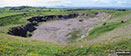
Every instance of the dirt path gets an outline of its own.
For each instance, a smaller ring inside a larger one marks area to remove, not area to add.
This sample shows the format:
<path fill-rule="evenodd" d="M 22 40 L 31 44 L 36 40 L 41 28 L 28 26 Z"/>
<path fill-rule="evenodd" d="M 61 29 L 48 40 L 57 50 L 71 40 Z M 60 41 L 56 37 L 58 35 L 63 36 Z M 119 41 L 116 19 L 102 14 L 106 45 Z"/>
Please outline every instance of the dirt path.
<path fill-rule="evenodd" d="M 84 31 L 88 31 L 89 27 L 87 26 L 92 26 L 97 24 L 103 22 L 104 17 L 109 16 L 104 14 L 106 13 L 100 13 L 102 14 L 98 14 L 98 17 L 92 18 L 87 18 L 89 19 L 85 18 L 77 18 L 65 20 L 59 20 L 51 22 L 48 22 L 44 23 L 37 27 L 37 30 L 36 30 L 31 38 L 39 40 L 50 41 L 62 43 L 67 43 L 68 38 L 69 38 L 73 35 L 68 35 L 69 33 L 80 30 L 84 32 Z M 84 21 L 79 21 L 82 19 Z"/>

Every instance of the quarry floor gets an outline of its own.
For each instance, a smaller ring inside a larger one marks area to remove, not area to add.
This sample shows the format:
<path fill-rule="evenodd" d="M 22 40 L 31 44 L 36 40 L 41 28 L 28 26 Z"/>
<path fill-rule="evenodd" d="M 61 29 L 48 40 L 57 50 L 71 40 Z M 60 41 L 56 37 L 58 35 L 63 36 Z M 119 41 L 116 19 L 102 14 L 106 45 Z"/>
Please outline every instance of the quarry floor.
<path fill-rule="evenodd" d="M 34 32 L 32 37 L 31 38 L 39 40 L 50 41 L 61 43 L 67 43 L 71 41 L 67 40 L 71 37 L 72 37 L 72 36 L 71 32 L 80 31 L 81 31 L 81 34 L 77 34 L 81 37 L 78 38 L 78 40 L 86 36 L 88 36 L 88 33 L 92 28 L 93 27 L 100 23 L 104 22 L 105 20 L 110 18 L 112 16 L 105 13 L 99 13 L 96 17 L 90 18 L 92 17 L 81 17 L 75 18 L 64 20 L 58 20 L 47 22 L 45 22 L 38 26 L 36 30 Z"/>

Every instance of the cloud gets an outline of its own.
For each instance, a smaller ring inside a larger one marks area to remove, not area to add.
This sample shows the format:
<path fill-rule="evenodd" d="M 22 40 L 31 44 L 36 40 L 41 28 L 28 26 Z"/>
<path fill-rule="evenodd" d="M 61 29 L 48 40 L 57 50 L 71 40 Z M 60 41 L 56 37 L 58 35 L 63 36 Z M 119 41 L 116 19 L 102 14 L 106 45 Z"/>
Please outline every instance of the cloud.
<path fill-rule="evenodd" d="M 106 4 L 119 5 L 131 5 L 131 1 L 127 0 L 92 0 L 90 1 L 94 4 L 103 4 L 101 5 L 105 4 L 106 6 Z"/>
<path fill-rule="evenodd" d="M 91 0 L 93 4 L 94 3 L 101 4 L 106 4 L 115 3 L 117 1 L 113 0 Z"/>
<path fill-rule="evenodd" d="M 20 6 L 24 5 L 31 6 L 66 6 L 71 3 L 71 0 L 0 0 L 0 6 Z"/>
<path fill-rule="evenodd" d="M 130 5 L 131 7 L 131 1 L 117 1 L 117 4 L 126 5 Z"/>
<path fill-rule="evenodd" d="M 60 6 L 82 6 L 80 7 L 85 6 L 127 6 L 131 7 L 131 0 L 0 0 L 0 7 L 5 6 L 20 6 L 24 5 L 29 6 L 45 6 L 49 7 Z"/>

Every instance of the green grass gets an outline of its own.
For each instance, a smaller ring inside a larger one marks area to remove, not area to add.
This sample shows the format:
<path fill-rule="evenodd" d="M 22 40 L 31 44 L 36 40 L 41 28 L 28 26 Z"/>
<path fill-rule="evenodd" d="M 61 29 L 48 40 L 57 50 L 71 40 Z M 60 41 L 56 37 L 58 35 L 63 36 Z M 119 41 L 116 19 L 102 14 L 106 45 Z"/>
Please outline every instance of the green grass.
<path fill-rule="evenodd" d="M 20 15 L 13 16 L 5 17 L 1 19 L 0 20 L 0 26 L 4 26 L 14 24 L 23 24 L 27 22 L 19 22 L 19 18 L 20 19 L 24 17 L 26 16 L 23 14 L 18 14 Z"/>
<path fill-rule="evenodd" d="M 9 25 L 7 26 L 3 26 L 5 27 L 1 26 L 0 28 L 0 32 L 3 33 L 7 33 L 9 29 L 13 28 L 11 27 L 16 27 L 20 25 Z"/>
<path fill-rule="evenodd" d="M 77 35 L 80 34 L 80 31 L 77 31 L 69 33 L 72 35 L 70 38 L 67 39 L 71 42 L 75 41 L 79 36 Z"/>
<path fill-rule="evenodd" d="M 89 47 L 88 52 L 90 54 L 94 54 L 92 55 L 96 54 L 95 55 L 101 54 L 101 56 L 105 56 L 106 54 L 106 56 L 110 54 L 113 54 L 111 55 L 115 54 L 115 51 L 130 51 L 131 47 L 130 48 L 131 44 L 130 41 L 131 43 L 131 39 L 128 40 L 120 40 L 116 42 L 110 42 L 107 44 L 93 45 Z"/>
<path fill-rule="evenodd" d="M 83 47 L 79 48 L 74 48 L 66 49 L 67 51 L 65 55 L 68 56 L 100 56 L 98 55 L 103 56 L 108 56 L 109 54 L 112 55 L 116 55 L 115 52 L 116 51 L 130 51 L 131 47 L 130 48 L 131 44 L 130 41 L 131 43 L 131 39 L 128 40 L 119 40 L 116 42 L 110 42 L 106 44 L 99 44 L 87 46 L 88 45 L 83 45 Z"/>
<path fill-rule="evenodd" d="M 91 40 L 102 34 L 107 33 L 105 32 L 109 32 L 124 25 L 129 24 L 131 23 L 131 20 L 127 20 L 129 21 L 125 21 L 124 23 L 120 22 L 116 22 L 106 23 L 106 25 L 98 26 L 96 27 L 92 30 L 90 32 L 88 37 L 86 37 L 87 40 Z M 104 24 L 105 24 L 105 23 L 104 22 Z"/>
<path fill-rule="evenodd" d="M 12 15 L 23 14 L 21 13 L 0 13 L 0 18 L 3 17 L 9 16 Z"/>
<path fill-rule="evenodd" d="M 49 42 L 41 41 L 33 40 L 25 38 L 22 38 L 18 37 L 5 34 L 0 34 L 0 55 L 5 56 L 30 56 L 30 55 L 37 56 L 82 56 L 86 55 L 85 56 L 89 55 L 94 56 L 99 55 L 104 56 L 110 54 L 114 54 L 115 50 L 121 51 L 120 50 L 126 51 L 130 51 L 128 50 L 131 49 L 131 42 L 130 44 L 131 39 L 127 40 L 119 40 L 116 42 L 110 42 L 107 44 L 100 44 L 88 46 L 89 45 L 84 45 L 83 47 L 71 46 L 67 44 L 62 44 Z"/>
<path fill-rule="evenodd" d="M 131 12 L 129 11 L 114 11 L 114 12 L 109 14 L 113 15 L 113 18 L 121 17 L 127 15 L 127 14 L 131 14 Z"/>
<path fill-rule="evenodd" d="M 55 55 L 60 53 L 63 54 L 59 51 L 63 51 L 61 49 L 63 46 L 56 43 L 46 42 L 42 41 L 38 41 L 34 40 L 21 38 L 7 35 L 3 34 L 0 34 L 0 55 L 5 56 L 15 56 L 13 55 L 18 56 L 25 55 L 23 56 L 27 55 L 25 56 L 32 55 L 37 55 L 35 56 L 40 55 L 49 55 L 47 56 L 52 55 L 50 56 Z"/>
<path fill-rule="evenodd" d="M 28 23 L 27 19 L 31 17 L 41 15 L 41 13 L 23 13 L 21 14 L 13 15 L 2 17 L 1 16 L 0 22 L 0 26 L 14 25 L 19 24 L 24 24 Z"/>
<path fill-rule="evenodd" d="M 115 55 L 115 50 L 121 51 L 129 51 L 131 48 L 131 40 L 130 38 L 126 40 L 121 38 L 118 38 L 120 39 L 113 42 L 114 41 L 109 41 L 105 43 L 100 44 L 96 41 L 94 41 L 98 38 L 96 37 L 99 36 L 103 34 L 108 32 L 113 31 L 113 30 L 123 26 L 131 23 L 131 21 L 126 21 L 123 23 L 120 22 L 122 21 L 110 22 L 106 22 L 106 24 L 104 25 L 98 26 L 95 28 L 90 32 L 88 37 L 85 38 L 89 40 L 88 41 L 92 40 L 94 44 L 89 44 L 92 43 L 92 42 L 88 42 L 84 41 L 85 43 L 80 44 L 76 42 L 71 43 L 67 44 L 56 43 L 43 41 L 35 40 L 33 40 L 29 38 L 24 38 L 16 36 L 12 36 L 7 34 L 5 34 L 8 30 L 9 29 L 11 28 L 19 25 L 29 23 L 25 20 L 33 16 L 46 15 L 64 15 L 74 13 L 87 13 L 90 15 L 88 16 L 94 17 L 94 14 L 92 13 L 99 12 L 106 12 L 114 16 L 113 17 L 111 20 L 113 20 L 117 18 L 119 19 L 121 17 L 126 15 L 130 13 L 131 12 L 126 11 L 122 11 L 108 10 L 95 10 L 73 11 L 67 11 L 64 9 L 53 9 L 43 8 L 45 9 L 37 8 L 27 8 L 20 10 L 13 11 L 9 10 L 11 8 L 7 8 L 5 9 L 0 9 L 1 16 L 0 17 L 1 18 L 0 21 L 0 56 L 34 56 L 108 56 L 109 54 L 114 55 Z M 67 40 L 74 41 L 80 36 L 78 36 L 76 35 L 80 33 L 80 31 L 76 31 L 71 33 L 72 35 L 72 37 Z M 39 10 L 43 12 L 36 12 L 36 10 Z M 26 14 L 25 16 L 25 11 L 26 11 L 29 10 Z M 12 18 L 12 15 L 16 15 L 18 16 L 13 16 Z M 78 45 L 73 45 L 73 44 L 77 44 Z M 106 36 L 109 38 L 111 37 Z M 107 39 L 106 37 L 105 39 Z"/>
<path fill-rule="evenodd" d="M 58 8 L 54 9 L 48 9 L 44 8 L 46 9 L 34 8 L 35 9 L 30 8 L 24 9 L 21 11 L 22 10 L 17 10 L 15 11 L 9 10 L 9 8 L 5 9 L 4 11 L 4 9 L 0 9 L 1 12 L 0 17 L 4 19 L 0 19 L 0 26 L 3 26 L 17 24 L 26 24 L 26 19 L 28 18 L 24 19 L 22 18 L 27 17 L 29 17 L 43 15 L 64 15 L 74 13 L 87 13 L 90 14 L 88 15 L 92 17 L 96 16 L 92 13 L 99 12 L 106 12 L 111 13 L 114 15 L 120 14 L 124 14 L 128 12 L 122 12 L 122 13 L 118 11 L 118 12 L 113 13 L 114 12 L 111 12 L 115 10 L 91 10 L 77 11 L 67 11 L 64 9 L 56 9 Z M 50 10 L 52 11 L 42 12 L 28 12 L 24 13 L 26 12 L 23 12 L 27 10 Z M 20 21 L 20 19 L 23 19 L 23 21 Z M 17 16 L 12 16 L 12 15 L 16 15 Z M 3 12 L 1 11 L 3 10 Z M 27 15 L 24 15 L 25 14 Z"/>

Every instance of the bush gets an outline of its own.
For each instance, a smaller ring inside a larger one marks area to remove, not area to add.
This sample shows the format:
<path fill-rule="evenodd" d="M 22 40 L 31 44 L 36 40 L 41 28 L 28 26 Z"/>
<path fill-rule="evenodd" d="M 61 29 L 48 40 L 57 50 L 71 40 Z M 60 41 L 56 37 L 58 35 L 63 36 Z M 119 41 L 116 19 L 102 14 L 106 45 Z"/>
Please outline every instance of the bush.
<path fill-rule="evenodd" d="M 104 22 L 103 25 L 104 26 L 108 23 Z"/>

